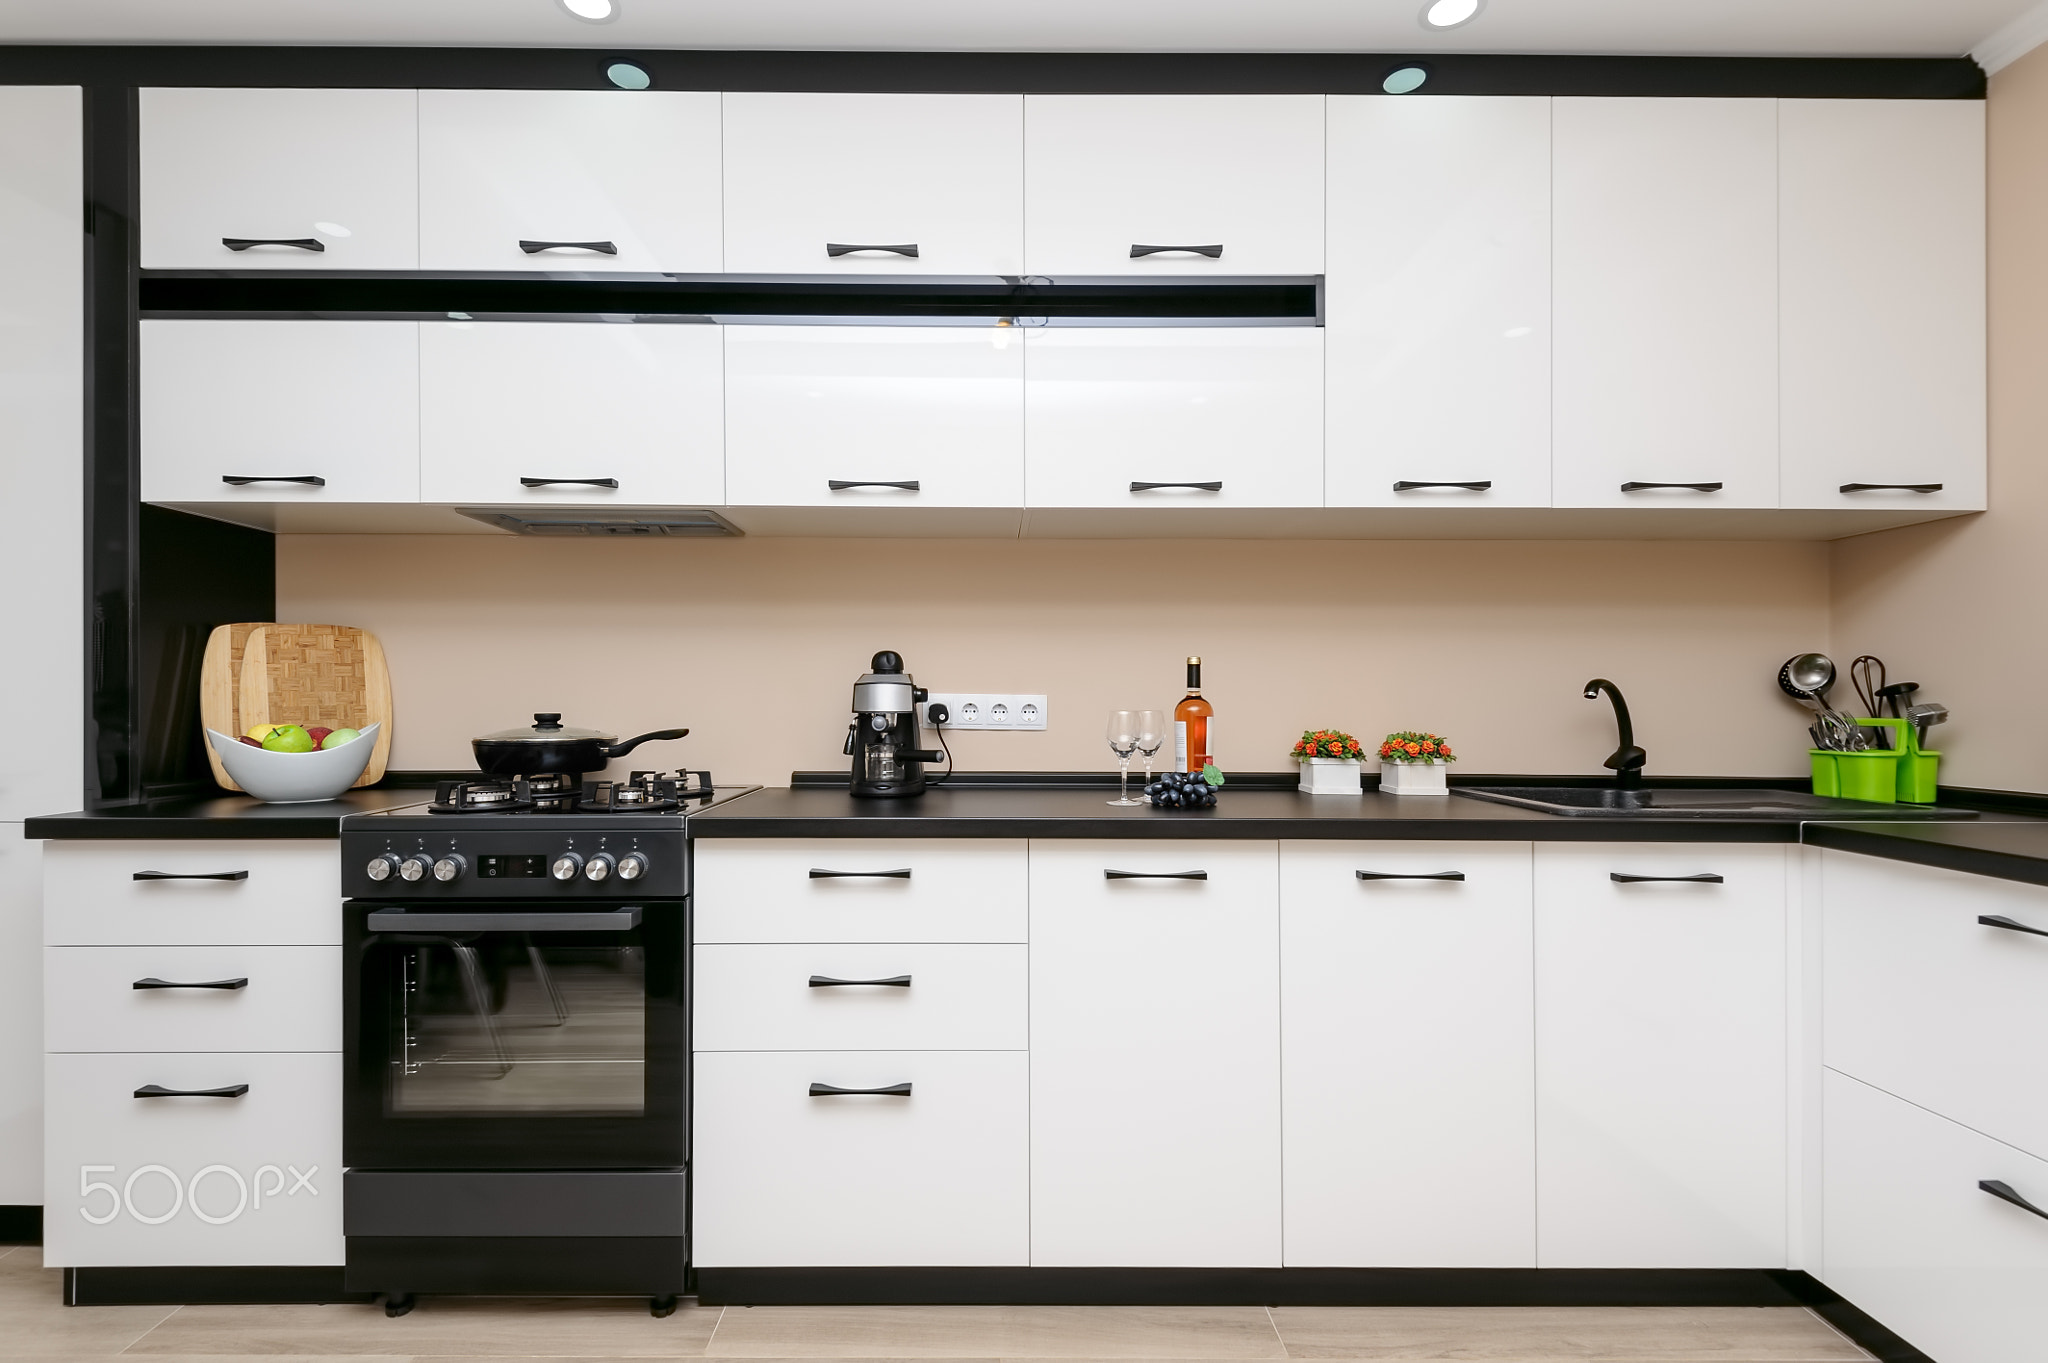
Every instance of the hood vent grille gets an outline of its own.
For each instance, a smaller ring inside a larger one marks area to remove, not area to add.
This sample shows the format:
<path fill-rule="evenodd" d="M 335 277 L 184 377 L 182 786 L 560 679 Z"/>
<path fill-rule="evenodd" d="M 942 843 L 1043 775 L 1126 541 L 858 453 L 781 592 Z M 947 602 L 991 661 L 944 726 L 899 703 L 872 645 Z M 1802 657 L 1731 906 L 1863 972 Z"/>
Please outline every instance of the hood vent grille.
<path fill-rule="evenodd" d="M 557 512 L 479 508 L 456 508 L 462 515 L 521 535 L 565 537 L 604 537 L 631 538 L 740 536 L 743 532 L 723 517 L 707 509 L 683 509 L 593 513 L 567 509 Z"/>

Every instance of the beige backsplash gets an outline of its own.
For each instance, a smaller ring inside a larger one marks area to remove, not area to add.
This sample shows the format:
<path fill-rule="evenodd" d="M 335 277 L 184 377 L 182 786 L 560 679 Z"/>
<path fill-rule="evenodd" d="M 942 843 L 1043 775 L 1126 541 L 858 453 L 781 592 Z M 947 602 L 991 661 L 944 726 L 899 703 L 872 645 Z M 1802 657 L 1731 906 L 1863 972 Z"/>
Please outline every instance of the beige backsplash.
<path fill-rule="evenodd" d="M 621 764 L 708 767 L 721 779 L 785 785 L 791 770 L 839 767 L 851 683 L 876 649 L 898 649 L 922 684 L 940 690 L 1045 692 L 1050 724 L 1042 734 L 962 733 L 953 745 L 964 769 L 1114 769 L 1102 730 L 1112 708 L 1171 705 L 1180 697 L 1183 656 L 1202 654 L 1225 769 L 1279 770 L 1303 727 L 1338 726 L 1370 741 L 1392 728 L 1424 728 L 1450 735 L 1472 772 L 1593 772 L 1614 743 L 1610 709 L 1579 697 L 1589 676 L 1610 676 L 1629 695 L 1651 774 L 1799 774 L 1805 770 L 1803 714 L 1775 691 L 1775 670 L 1790 653 L 1829 647 L 1829 553 L 1826 545 L 1759 543 L 888 541 L 773 539 L 621 543 L 472 537 L 286 535 L 277 539 L 279 618 L 354 624 L 376 631 L 388 649 L 396 699 L 394 768 L 467 768 L 470 736 L 560 709 L 566 721 L 628 734 L 675 724 L 694 730 L 683 743 L 651 746 Z"/>

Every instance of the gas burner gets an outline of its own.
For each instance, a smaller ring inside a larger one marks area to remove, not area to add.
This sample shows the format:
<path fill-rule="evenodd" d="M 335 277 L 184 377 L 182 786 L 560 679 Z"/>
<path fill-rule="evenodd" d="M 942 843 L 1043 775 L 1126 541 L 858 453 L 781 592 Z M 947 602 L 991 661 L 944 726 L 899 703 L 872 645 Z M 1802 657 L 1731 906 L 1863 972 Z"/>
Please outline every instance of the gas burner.
<path fill-rule="evenodd" d="M 495 780 L 465 781 L 443 781 L 438 784 L 435 799 L 428 807 L 430 812 L 439 814 L 508 813 L 534 810 L 536 804 L 524 780 L 516 779 L 510 782 Z"/>
<path fill-rule="evenodd" d="M 717 793 L 709 772 L 635 772 L 624 782 L 600 781 L 581 786 L 562 774 L 515 778 L 485 778 L 441 782 L 427 811 L 436 814 L 538 814 L 569 815 L 677 812 L 689 801 L 711 802 Z"/>

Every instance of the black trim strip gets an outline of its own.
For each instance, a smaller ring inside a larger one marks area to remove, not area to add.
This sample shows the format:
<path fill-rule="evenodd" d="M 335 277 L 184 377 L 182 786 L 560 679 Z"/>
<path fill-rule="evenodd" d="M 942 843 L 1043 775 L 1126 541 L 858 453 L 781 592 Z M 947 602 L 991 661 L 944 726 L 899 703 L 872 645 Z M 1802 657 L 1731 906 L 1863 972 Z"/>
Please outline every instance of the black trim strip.
<path fill-rule="evenodd" d="M 107 1267 L 65 1268 L 63 1300 L 67 1306 L 131 1305 L 272 1304 L 355 1302 L 370 1301 L 374 1293 L 347 1291 L 342 1267 L 249 1266 L 245 1267 Z"/>
<path fill-rule="evenodd" d="M 44 1212 L 40 1205 L 22 1204 L 0 1204 L 0 1244 L 16 1245 L 41 1243 Z"/>

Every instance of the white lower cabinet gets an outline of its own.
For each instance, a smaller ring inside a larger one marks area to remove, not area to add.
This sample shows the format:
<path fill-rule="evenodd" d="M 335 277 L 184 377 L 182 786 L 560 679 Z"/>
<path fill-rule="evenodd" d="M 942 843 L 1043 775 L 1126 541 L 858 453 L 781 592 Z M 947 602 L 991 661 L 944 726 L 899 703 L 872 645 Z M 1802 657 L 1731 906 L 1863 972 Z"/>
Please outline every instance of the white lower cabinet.
<path fill-rule="evenodd" d="M 339 1052 L 343 1045 L 342 950 L 336 946 L 52 946 L 44 949 L 44 991 L 48 999 L 45 1047 L 49 1052 Z"/>
<path fill-rule="evenodd" d="M 825 839 L 699 839 L 694 848 L 694 940 L 699 943 L 762 942 L 807 943 L 1021 943 L 1027 940 L 1027 843 L 1021 839 L 861 838 Z"/>
<path fill-rule="evenodd" d="M 1277 1267 L 1282 1261 L 1279 993 L 1278 848 L 1274 843 L 1227 841 L 1054 841 L 1031 844 L 1031 1263 L 1038 1266 Z"/>
<path fill-rule="evenodd" d="M 698 1054 L 695 1065 L 693 1256 L 699 1266 L 756 1267 L 1025 1265 L 1030 1244 L 1028 1056 L 1020 1052 L 779 1052 Z M 892 1089 L 897 1093 L 832 1093 L 824 1089 Z"/>
<path fill-rule="evenodd" d="M 1531 846 L 1526 843 L 1394 842 L 1281 844 L 1282 1035 L 1285 1150 L 1285 1264 L 1295 1266 L 1532 1267 L 1536 1264 L 1536 1164 L 1532 986 Z"/>
<path fill-rule="evenodd" d="M 52 1156 L 45 1169 L 44 1263 L 52 1267 L 330 1265 L 342 1264 L 341 1148 L 343 1060 L 340 1054 L 115 1054 L 51 1055 L 46 1060 L 47 1142 Z M 137 1096 L 150 1086 L 184 1092 L 247 1088 L 237 1096 Z"/>
<path fill-rule="evenodd" d="M 1779 846 L 1538 843 L 1535 848 L 1535 923 L 1538 1266 L 1545 1267 L 1784 1267 L 1787 1261 L 1787 1111 L 1786 850 Z"/>
<path fill-rule="evenodd" d="M 701 945 L 696 951 L 693 1046 L 700 1051 L 793 1050 L 1023 1050 L 1027 1044 L 1027 950 L 1023 945 L 898 944 L 853 943 L 796 945 L 766 944 Z"/>
<path fill-rule="evenodd" d="M 42 1037 L 44 1024 L 42 983 L 37 966 L 41 936 L 40 842 L 26 840 L 20 823 L 0 824 L 0 1205 L 31 1205 L 41 1203 L 43 1178 Z"/>
<path fill-rule="evenodd" d="M 1825 1072 L 1824 1266 L 1819 1273 L 1827 1285 L 1917 1348 L 1944 1363 L 2036 1363 L 2048 1325 L 2048 1163 L 1832 1070 Z M 2031 1204 L 2029 1210 L 1985 1188 L 1987 1182 Z"/>
<path fill-rule="evenodd" d="M 59 841 L 46 843 L 43 856 L 44 942 L 51 946 L 339 945 L 341 888 L 335 845 L 331 840 L 277 840 Z"/>

